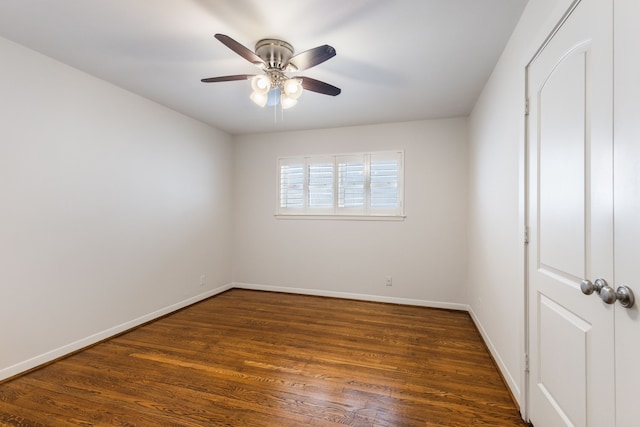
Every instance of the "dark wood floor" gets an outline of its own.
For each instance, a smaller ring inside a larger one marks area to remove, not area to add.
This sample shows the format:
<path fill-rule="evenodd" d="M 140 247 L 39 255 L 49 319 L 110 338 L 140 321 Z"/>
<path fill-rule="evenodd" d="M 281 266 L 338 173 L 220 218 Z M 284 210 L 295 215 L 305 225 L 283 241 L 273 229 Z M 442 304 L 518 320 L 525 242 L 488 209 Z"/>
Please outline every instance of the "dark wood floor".
<path fill-rule="evenodd" d="M 0 425 L 21 426 L 113 425 L 130 426 L 339 426 L 524 426 L 480 336 L 467 313 L 426 308 L 243 290 L 231 290 L 38 370 L 0 385 Z"/>

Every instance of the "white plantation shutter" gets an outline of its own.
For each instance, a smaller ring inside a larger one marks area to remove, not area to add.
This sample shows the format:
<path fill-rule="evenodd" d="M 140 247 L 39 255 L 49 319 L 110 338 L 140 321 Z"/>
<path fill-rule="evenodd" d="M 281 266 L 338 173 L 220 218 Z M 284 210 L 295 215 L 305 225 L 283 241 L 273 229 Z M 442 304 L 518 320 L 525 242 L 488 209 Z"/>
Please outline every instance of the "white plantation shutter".
<path fill-rule="evenodd" d="M 279 159 L 279 189 L 277 214 L 282 215 L 319 215 L 340 216 L 348 215 L 356 218 L 360 216 L 403 217 L 403 152 L 378 152 L 367 154 L 353 154 L 321 156 L 311 156 Z"/>
<path fill-rule="evenodd" d="M 370 158 L 370 200 L 369 205 L 371 209 L 379 209 L 391 212 L 399 210 L 401 203 L 399 189 L 401 181 L 400 176 L 402 157 L 388 154 L 378 155 L 373 154 Z"/>
<path fill-rule="evenodd" d="M 279 202 L 279 206 L 280 210 L 294 209 L 292 210 L 304 209 L 305 205 L 305 180 L 304 176 L 305 166 L 304 157 L 297 159 L 288 159 L 280 161 Z"/>
<path fill-rule="evenodd" d="M 308 205 L 309 209 L 333 209 L 334 205 L 334 163 L 332 158 L 316 160 L 309 159 L 308 168 Z"/>
<path fill-rule="evenodd" d="M 360 213 L 364 212 L 366 200 L 366 179 L 365 156 L 361 155 L 358 156 L 337 156 L 338 174 L 338 190 L 337 207 L 351 213 Z"/>

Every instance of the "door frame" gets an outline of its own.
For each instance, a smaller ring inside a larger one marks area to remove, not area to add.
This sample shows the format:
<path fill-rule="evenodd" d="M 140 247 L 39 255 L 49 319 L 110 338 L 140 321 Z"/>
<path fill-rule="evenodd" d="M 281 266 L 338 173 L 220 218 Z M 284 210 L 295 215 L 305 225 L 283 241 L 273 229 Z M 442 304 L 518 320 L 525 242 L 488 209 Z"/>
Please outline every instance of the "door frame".
<path fill-rule="evenodd" d="M 531 422 L 530 405 L 531 386 L 529 360 L 530 362 L 530 341 L 531 337 L 530 330 L 529 293 L 530 287 L 529 278 L 530 274 L 529 253 L 530 205 L 529 201 L 530 191 L 530 170 L 529 166 L 530 160 L 529 151 L 530 147 L 529 132 L 530 128 L 529 115 L 529 101 L 531 94 L 529 88 L 529 80 L 530 67 L 535 61 L 575 10 L 582 0 L 573 0 L 562 16 L 524 67 L 524 81 L 525 85 L 524 92 L 524 136 L 521 159 L 521 197 L 523 233 L 524 256 L 523 263 L 524 269 L 523 273 L 524 295 L 523 301 L 524 307 L 523 313 L 524 331 L 524 341 L 523 346 L 524 350 L 522 368 L 523 387 L 524 393 L 521 411 L 522 418 L 527 422 Z"/>

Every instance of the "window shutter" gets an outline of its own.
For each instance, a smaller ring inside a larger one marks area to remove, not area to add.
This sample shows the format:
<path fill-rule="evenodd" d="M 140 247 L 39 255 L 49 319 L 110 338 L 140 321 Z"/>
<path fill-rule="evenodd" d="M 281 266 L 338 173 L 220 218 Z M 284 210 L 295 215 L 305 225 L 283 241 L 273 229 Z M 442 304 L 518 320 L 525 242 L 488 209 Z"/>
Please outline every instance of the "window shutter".
<path fill-rule="evenodd" d="M 304 209 L 305 200 L 304 193 L 304 159 L 289 159 L 280 161 L 280 196 L 279 209 Z"/>
<path fill-rule="evenodd" d="M 372 211 L 376 211 L 381 214 L 402 214 L 402 203 L 400 190 L 402 183 L 402 153 L 382 153 L 380 154 L 372 154 L 370 158 L 370 191 L 369 206 Z"/>
<path fill-rule="evenodd" d="M 393 160 L 385 161 L 372 161 L 370 166 L 371 174 L 371 187 L 370 206 L 373 208 L 396 208 L 398 204 L 397 191 L 398 169 L 398 162 Z"/>
<path fill-rule="evenodd" d="M 329 209 L 333 209 L 334 205 L 334 164 L 332 159 L 328 159 L 320 162 L 314 159 L 313 162 L 309 162 L 308 167 L 308 206 L 310 210 L 319 209 L 324 210 Z"/>
<path fill-rule="evenodd" d="M 364 156 L 337 156 L 338 172 L 338 197 L 337 204 L 339 209 L 342 209 L 362 212 L 365 206 L 365 190 L 366 177 Z"/>

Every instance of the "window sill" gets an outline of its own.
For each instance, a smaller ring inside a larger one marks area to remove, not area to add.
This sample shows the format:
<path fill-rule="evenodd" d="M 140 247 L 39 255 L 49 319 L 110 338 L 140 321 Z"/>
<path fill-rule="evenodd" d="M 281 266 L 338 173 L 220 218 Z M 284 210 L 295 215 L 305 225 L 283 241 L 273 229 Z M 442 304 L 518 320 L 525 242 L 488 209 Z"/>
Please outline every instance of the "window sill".
<path fill-rule="evenodd" d="M 313 215 L 300 215 L 286 214 L 287 215 L 277 214 L 273 216 L 279 220 L 320 220 L 365 221 L 404 221 L 407 215 L 385 215 Z"/>

